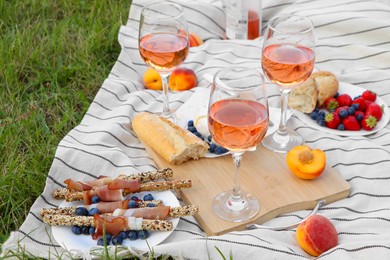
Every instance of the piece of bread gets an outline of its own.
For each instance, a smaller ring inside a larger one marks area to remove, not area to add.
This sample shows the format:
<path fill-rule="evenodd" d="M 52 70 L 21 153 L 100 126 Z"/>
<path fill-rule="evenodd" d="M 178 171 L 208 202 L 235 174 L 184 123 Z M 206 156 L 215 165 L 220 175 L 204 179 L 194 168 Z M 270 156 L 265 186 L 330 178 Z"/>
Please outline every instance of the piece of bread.
<path fill-rule="evenodd" d="M 208 144 L 187 130 L 183 129 L 166 119 L 157 115 L 145 112 L 141 112 L 134 117 L 132 121 L 132 126 L 139 139 L 147 145 L 168 162 L 174 164 L 180 164 L 191 159 L 198 159 L 204 156 L 209 147 Z"/>
<path fill-rule="evenodd" d="M 329 97 L 334 97 L 338 91 L 339 84 L 337 79 L 335 75 L 333 73 L 326 71 L 318 71 L 320 72 L 316 72 L 312 73 L 311 78 L 313 78 L 315 85 L 316 88 L 318 92 L 317 107 L 320 107 L 325 103 L 326 99 L 331 98 Z"/>
<path fill-rule="evenodd" d="M 315 86 L 314 80 L 310 77 L 308 80 L 293 89 L 289 95 L 288 104 L 290 108 L 297 110 L 304 113 L 310 113 L 315 109 L 317 102 L 318 92 Z"/>

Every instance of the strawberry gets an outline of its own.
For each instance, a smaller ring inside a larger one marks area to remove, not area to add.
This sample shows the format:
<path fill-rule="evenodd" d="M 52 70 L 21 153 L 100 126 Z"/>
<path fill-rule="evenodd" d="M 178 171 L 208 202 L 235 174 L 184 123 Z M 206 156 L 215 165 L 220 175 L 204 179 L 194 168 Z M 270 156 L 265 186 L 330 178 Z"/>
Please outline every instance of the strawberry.
<path fill-rule="evenodd" d="M 341 120 L 339 116 L 336 112 L 331 112 L 333 113 L 328 113 L 325 117 L 325 123 L 327 127 L 332 129 L 336 129 L 341 122 Z"/>
<path fill-rule="evenodd" d="M 375 101 L 377 96 L 375 92 L 368 90 L 364 91 L 362 94 L 362 98 L 364 98 L 366 100 L 374 102 Z"/>
<path fill-rule="evenodd" d="M 359 131 L 361 127 L 359 123 L 355 117 L 351 115 L 350 115 L 345 118 L 344 118 L 342 122 L 344 125 L 346 130 L 357 131 Z"/>
<path fill-rule="evenodd" d="M 367 116 L 371 115 L 375 117 L 377 120 L 378 121 L 382 118 L 383 112 L 383 108 L 376 103 L 372 103 L 367 106 L 367 108 L 365 114 Z"/>
<path fill-rule="evenodd" d="M 337 99 L 332 97 L 327 99 L 326 99 L 325 103 L 325 107 L 328 111 L 332 112 L 336 110 L 339 106 L 339 104 L 337 100 L 335 100 Z"/>
<path fill-rule="evenodd" d="M 352 103 L 352 98 L 347 94 L 342 94 L 338 96 L 337 99 L 338 102 L 340 107 L 343 106 L 350 106 Z"/>
<path fill-rule="evenodd" d="M 352 105 L 355 104 L 357 104 L 358 105 L 357 110 L 362 111 L 364 112 L 367 106 L 366 100 L 364 98 L 360 97 L 358 99 L 357 97 L 354 101 L 353 99 Z"/>
<path fill-rule="evenodd" d="M 370 115 L 365 115 L 365 116 L 361 122 L 361 125 L 363 129 L 369 131 L 375 128 L 377 124 L 377 120 L 374 116 Z"/>

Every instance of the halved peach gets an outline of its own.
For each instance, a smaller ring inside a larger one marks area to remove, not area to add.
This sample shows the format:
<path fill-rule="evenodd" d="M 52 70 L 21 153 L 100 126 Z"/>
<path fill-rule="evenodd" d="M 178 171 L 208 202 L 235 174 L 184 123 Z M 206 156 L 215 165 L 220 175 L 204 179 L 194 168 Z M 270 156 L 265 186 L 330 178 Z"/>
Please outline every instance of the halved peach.
<path fill-rule="evenodd" d="M 319 176 L 324 171 L 326 164 L 326 156 L 324 152 L 320 149 L 316 149 L 312 150 L 309 146 L 304 145 L 300 145 L 295 147 L 288 152 L 286 157 L 286 161 L 289 169 L 293 173 L 298 177 L 304 179 L 313 179 Z"/>

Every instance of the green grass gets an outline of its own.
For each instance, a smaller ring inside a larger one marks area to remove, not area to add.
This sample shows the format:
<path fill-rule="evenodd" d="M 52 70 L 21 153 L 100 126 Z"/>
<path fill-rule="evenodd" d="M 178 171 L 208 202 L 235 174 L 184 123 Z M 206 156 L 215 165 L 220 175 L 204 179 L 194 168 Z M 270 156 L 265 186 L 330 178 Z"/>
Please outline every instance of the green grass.
<path fill-rule="evenodd" d="M 81 0 L 0 0 L 0 7 L 0 212 L 0 245 L 7 239 L 11 231 L 17 230 L 24 220 L 32 204 L 42 191 L 59 141 L 74 127 L 79 123 L 104 80 L 107 76 L 119 54 L 120 47 L 117 41 L 119 26 L 126 22 L 131 1 Z"/>

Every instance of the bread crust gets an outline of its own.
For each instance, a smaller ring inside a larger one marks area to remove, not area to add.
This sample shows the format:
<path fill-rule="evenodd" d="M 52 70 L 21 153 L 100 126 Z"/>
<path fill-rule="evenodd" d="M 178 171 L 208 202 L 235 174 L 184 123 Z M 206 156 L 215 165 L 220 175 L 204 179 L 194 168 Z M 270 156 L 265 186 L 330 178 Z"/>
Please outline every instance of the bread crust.
<path fill-rule="evenodd" d="M 208 148 L 208 144 L 197 137 L 187 130 L 183 129 L 166 119 L 157 115 L 145 112 L 141 112 L 134 117 L 132 121 L 132 126 L 139 139 L 146 144 L 165 160 L 170 163 L 175 164 L 180 164 L 191 159 L 198 159 L 204 156 Z"/>
<path fill-rule="evenodd" d="M 312 73 L 311 78 L 313 78 L 315 85 L 316 88 L 318 92 L 317 105 L 319 107 L 323 106 L 327 98 L 334 97 L 338 91 L 339 84 L 337 79 L 335 75 L 332 73 L 328 71 L 319 71 L 317 72 Z"/>

